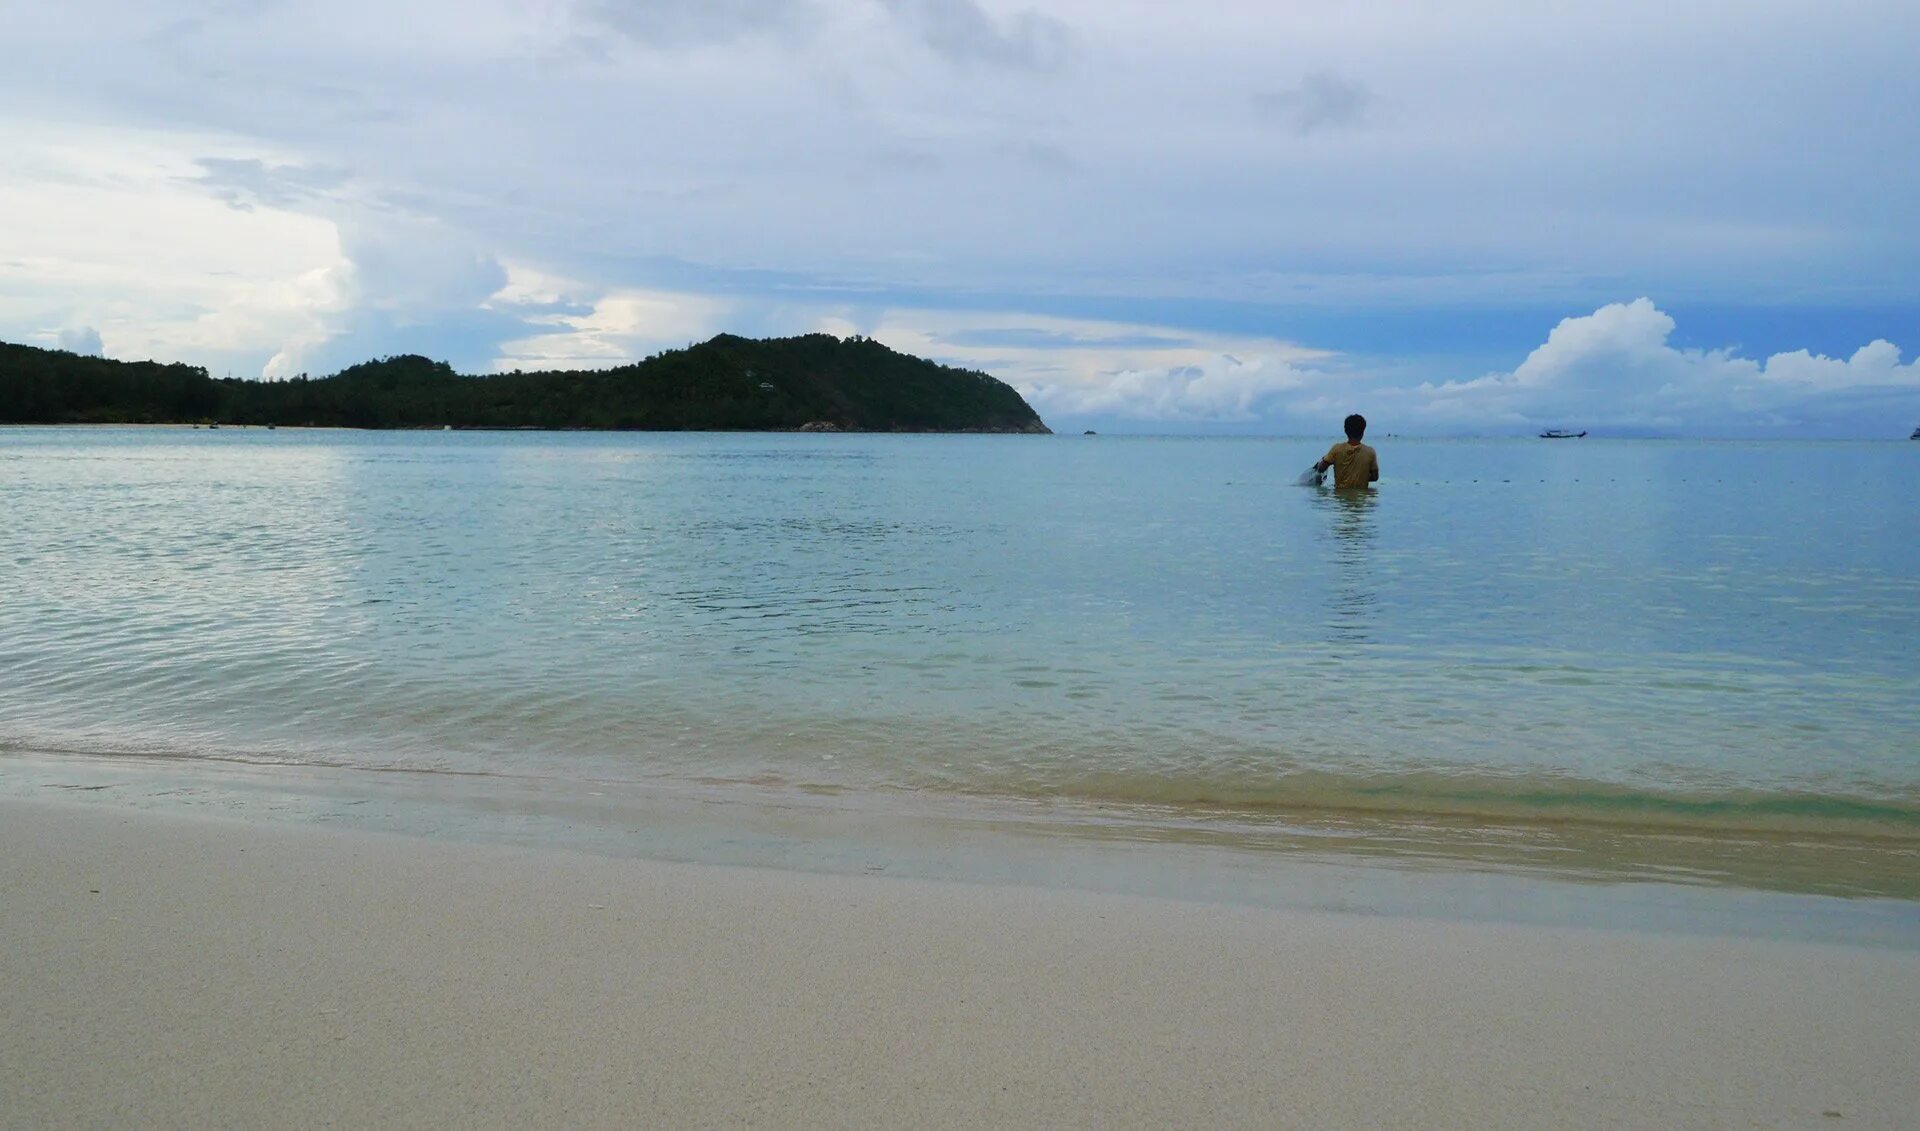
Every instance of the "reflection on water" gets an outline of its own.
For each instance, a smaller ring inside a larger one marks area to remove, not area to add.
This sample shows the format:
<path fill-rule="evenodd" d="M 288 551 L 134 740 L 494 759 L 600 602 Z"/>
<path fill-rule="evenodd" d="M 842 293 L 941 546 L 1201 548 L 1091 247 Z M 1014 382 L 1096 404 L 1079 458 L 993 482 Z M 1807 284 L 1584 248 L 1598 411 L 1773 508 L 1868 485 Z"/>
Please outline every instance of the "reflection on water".
<path fill-rule="evenodd" d="M 1369 641 L 1369 629 L 1377 606 L 1376 576 L 1372 560 L 1373 513 L 1379 495 L 1371 488 L 1322 489 L 1315 494 L 1315 503 L 1326 516 L 1329 534 L 1329 565 L 1333 573 L 1333 584 L 1329 592 L 1327 627 L 1331 644 L 1363 644 Z"/>

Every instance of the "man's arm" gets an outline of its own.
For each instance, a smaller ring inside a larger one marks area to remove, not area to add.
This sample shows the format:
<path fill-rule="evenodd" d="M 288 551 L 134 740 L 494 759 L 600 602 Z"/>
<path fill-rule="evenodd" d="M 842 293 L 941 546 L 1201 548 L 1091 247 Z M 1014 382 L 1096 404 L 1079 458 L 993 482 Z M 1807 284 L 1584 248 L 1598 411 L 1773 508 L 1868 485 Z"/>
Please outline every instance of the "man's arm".
<path fill-rule="evenodd" d="M 1335 449 L 1330 448 L 1327 454 L 1314 464 L 1314 470 L 1318 473 L 1324 474 L 1327 470 L 1333 466 L 1333 457 Z"/>
<path fill-rule="evenodd" d="M 1380 472 L 1377 453 L 1372 451 L 1370 460 L 1369 483 L 1376 482 L 1380 479 Z"/>

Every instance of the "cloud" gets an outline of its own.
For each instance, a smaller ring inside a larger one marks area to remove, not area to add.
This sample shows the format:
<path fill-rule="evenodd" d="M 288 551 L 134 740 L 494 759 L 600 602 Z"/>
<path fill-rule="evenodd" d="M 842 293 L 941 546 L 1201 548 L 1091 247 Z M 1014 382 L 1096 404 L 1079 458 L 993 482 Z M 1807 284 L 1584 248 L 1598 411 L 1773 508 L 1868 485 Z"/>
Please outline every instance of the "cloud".
<path fill-rule="evenodd" d="M 393 210 L 347 212 L 336 224 L 344 260 L 327 278 L 337 297 L 313 332 L 300 339 L 283 341 L 263 372 L 270 377 L 299 372 L 330 372 L 372 357 L 415 352 L 445 360 L 464 370 L 486 365 L 500 340 L 526 332 L 526 323 L 515 314 L 491 307 L 488 300 L 509 282 L 505 266 L 466 231 L 426 216 Z"/>
<path fill-rule="evenodd" d="M 294 164 L 270 164 L 257 158 L 201 157 L 196 161 L 202 171 L 193 181 L 208 187 L 215 197 L 242 211 L 259 206 L 287 209 L 299 208 L 346 184 L 349 175 L 342 169 L 306 167 Z"/>
<path fill-rule="evenodd" d="M 1306 77 L 1296 86 L 1282 91 L 1257 93 L 1252 97 L 1256 108 L 1265 114 L 1280 119 L 1295 133 L 1305 135 L 1328 129 L 1355 127 L 1363 123 L 1374 99 L 1370 91 L 1363 85 L 1329 72 L 1317 72 Z"/>
<path fill-rule="evenodd" d="M 941 333 L 936 340 L 942 347 L 1002 349 L 1193 349 L 1199 342 L 1193 335 L 1147 328 L 1106 333 L 1077 329 L 1045 328 L 1029 325 L 1003 325 L 990 327 L 961 329 Z"/>
<path fill-rule="evenodd" d="M 898 350 L 960 367 L 985 371 L 1015 386 L 1043 415 L 1092 416 L 1156 424 L 1248 423 L 1259 420 L 1280 396 L 1324 376 L 1311 367 L 1330 358 L 1329 353 L 1274 339 L 1180 331 L 1166 327 L 1008 312 L 898 307 L 854 307 L 796 297 L 779 302 L 716 294 L 623 288 L 603 290 L 516 263 L 507 269 L 508 282 L 488 302 L 494 310 L 513 311 L 539 331 L 503 344 L 490 369 L 595 368 L 616 365 L 725 331 L 760 336 L 821 332 L 872 337 Z"/>
<path fill-rule="evenodd" d="M 310 340 L 324 333 L 324 322 L 339 306 L 338 272 L 346 266 L 334 224 L 262 202 L 243 212 L 210 194 L 192 155 L 227 144 L 202 135 L 182 137 L 158 131 L 64 125 L 54 129 L 7 122 L 10 144 L 0 156 L 0 209 L 9 217 L 0 287 L 0 337 L 57 340 L 40 326 L 90 327 L 97 336 L 86 343 L 115 358 L 189 361 L 219 372 L 256 373 L 287 341 Z"/>
<path fill-rule="evenodd" d="M 881 4 L 933 51 L 957 63 L 990 65 L 1014 69 L 1050 71 L 1062 66 L 1071 53 L 1073 37 L 1067 25 L 1056 19 L 1028 10 L 997 20 L 973 0 L 880 0 Z"/>
<path fill-rule="evenodd" d="M 1896 405 L 1920 417 L 1920 362 L 1901 364 L 1901 351 L 1887 340 L 1874 340 L 1843 360 L 1799 350 L 1757 359 L 1742 357 L 1731 348 L 1697 349 L 1673 346 L 1674 319 L 1645 297 L 1601 307 L 1591 314 L 1566 318 L 1513 370 L 1463 382 L 1425 383 L 1394 396 L 1404 410 L 1433 423 L 1494 422 L 1510 425 L 1573 424 L 1631 430 L 1707 431 L 1716 433 L 1791 430 L 1872 434 L 1882 413 Z"/>
<path fill-rule="evenodd" d="M 494 368 L 610 365 L 726 331 L 763 335 L 821 331 L 842 335 L 864 334 L 905 352 L 993 374 L 1015 386 L 1050 422 L 1099 421 L 1161 429 L 1223 428 L 1275 432 L 1324 428 L 1361 405 L 1384 429 L 1408 434 L 1501 432 L 1569 424 L 1620 432 L 1872 434 L 1888 415 L 1920 420 L 1920 362 L 1902 363 L 1899 348 L 1878 340 L 1841 359 L 1796 350 L 1753 361 L 1729 349 L 1690 349 L 1673 345 L 1674 320 L 1645 298 L 1564 319 L 1515 368 L 1464 381 L 1434 383 L 1398 364 L 1342 354 L 1273 337 L 1226 334 L 1163 325 L 997 311 L 890 306 L 848 307 L 796 297 L 774 304 L 739 296 L 659 291 L 615 290 L 593 295 L 591 289 L 516 267 L 495 302 L 517 304 L 547 330 L 507 346 Z"/>
<path fill-rule="evenodd" d="M 505 273 L 483 239 L 353 177 L 338 167 L 260 149 L 244 138 L 66 126 L 60 129 L 22 129 L 0 159 L 0 208 L 13 218 L 0 294 L 1 336 L 54 340 L 46 326 L 92 326 L 115 358 L 187 361 L 223 374 L 276 377 L 333 370 L 377 355 L 421 351 L 469 365 L 485 364 L 498 341 L 527 333 L 519 318 L 486 309 L 486 301 L 505 283 Z"/>
<path fill-rule="evenodd" d="M 721 43 L 756 33 L 771 32 L 785 33 L 803 27 L 814 6 L 805 0 L 582 0 L 578 10 L 591 22 L 650 48 L 667 49 Z"/>
<path fill-rule="evenodd" d="M 293 290 L 305 289 L 313 319 L 283 331 L 259 370 L 263 376 L 280 377 L 305 372 L 328 372 L 370 357 L 405 352 L 427 353 L 469 367 L 484 364 L 501 338 L 524 333 L 527 327 L 512 315 L 503 315 L 487 301 L 507 283 L 506 271 L 482 238 L 437 214 L 437 200 L 355 178 L 340 167 L 253 158 L 201 157 L 195 160 L 201 174 L 188 180 L 237 211 L 276 210 L 324 218 L 336 234 L 341 258 L 329 267 L 289 281 Z"/>
<path fill-rule="evenodd" d="M 1316 367 L 1333 359 L 1330 353 L 1271 338 L 1186 331 L 1161 326 L 1005 312 L 895 308 L 843 319 L 822 318 L 820 328 L 839 333 L 865 333 L 896 348 L 950 364 L 987 371 L 1015 386 L 1045 418 L 1099 417 L 1151 424 L 1245 424 L 1260 420 L 1285 396 L 1325 377 Z"/>
<path fill-rule="evenodd" d="M 625 364 L 668 348 L 677 348 L 735 328 L 736 306 L 716 296 L 622 288 L 595 295 L 582 285 L 525 265 L 509 264 L 505 284 L 488 299 L 489 308 L 514 313 L 537 332 L 502 343 L 489 367 L 494 370 L 602 368 Z"/>
<path fill-rule="evenodd" d="M 1214 427 L 1272 432 L 1325 428 L 1359 405 L 1385 429 L 1405 433 L 1501 433 L 1568 424 L 1618 433 L 1787 434 L 1874 434 L 1887 417 L 1920 419 L 1920 362 L 1904 362 L 1897 346 L 1877 340 L 1840 359 L 1797 350 L 1751 360 L 1731 350 L 1674 346 L 1675 320 L 1644 298 L 1561 320 L 1514 368 L 1463 381 L 1435 382 L 1393 365 L 1270 337 L 1224 334 L 1162 325 L 996 311 L 887 306 L 852 307 L 794 296 L 775 304 L 745 296 L 623 288 L 604 290 L 515 265 L 491 305 L 513 310 L 540 331 L 504 344 L 492 368 L 602 367 L 727 331 L 765 336 L 812 332 L 867 335 L 905 352 L 994 374 L 1017 388 L 1047 420 L 1076 428 L 1082 420 L 1181 430 Z"/>
<path fill-rule="evenodd" d="M 1072 51 L 1073 35 L 1062 21 L 1030 10 L 996 18 L 974 0 L 578 0 L 576 9 L 586 22 L 649 48 L 665 51 L 726 43 L 755 35 L 771 35 L 785 40 L 816 39 L 830 24 L 840 33 L 855 35 L 862 18 L 877 6 L 894 27 L 952 63 L 1046 72 L 1060 68 Z"/>
<path fill-rule="evenodd" d="M 91 325 L 60 330 L 58 337 L 58 347 L 68 352 L 86 356 L 103 356 L 103 344 L 99 332 Z"/>
<path fill-rule="evenodd" d="M 910 175 L 939 173 L 947 167 L 938 154 L 927 149 L 904 145 L 883 145 L 873 150 L 869 157 L 872 167 L 881 172 Z"/>
<path fill-rule="evenodd" d="M 1873 388 L 1910 389 L 1920 382 L 1920 360 L 1904 365 L 1900 364 L 1901 350 L 1891 342 L 1881 339 L 1862 347 L 1845 360 L 1815 355 L 1804 349 L 1770 356 L 1758 375 L 1769 382 L 1785 387 L 1796 387 L 1810 391 Z"/>
<path fill-rule="evenodd" d="M 1028 397 L 1043 415 L 1095 416 L 1150 423 L 1254 423 L 1266 418 L 1276 399 L 1315 380 L 1312 373 L 1290 363 L 1268 357 L 1242 358 L 1228 353 L 1215 353 L 1196 363 L 1162 368 L 1131 368 L 1099 374 L 1098 381 L 1036 384 Z"/>
<path fill-rule="evenodd" d="M 96 5 L 41 5 L 13 33 L 0 98 L 12 115 L 251 139 L 253 150 L 205 155 L 236 164 L 203 170 L 235 204 L 307 210 L 300 195 L 334 191 L 287 172 L 336 170 L 415 194 L 420 209 L 471 230 L 493 255 L 558 262 L 583 275 L 596 254 L 872 281 L 881 286 L 1111 295 L 1122 284 L 1165 298 L 1263 299 L 1263 280 L 1308 273 L 1363 301 L 1390 302 L 1413 281 L 1449 301 L 1496 272 L 1531 286 L 1517 306 L 1653 291 L 1677 300 L 1774 301 L 1810 294 L 1912 302 L 1920 203 L 1870 186 L 1910 182 L 1920 116 L 1879 113 L 1920 96 L 1920 74 L 1890 55 L 1920 17 L 1895 0 L 1841 6 L 1773 5 L 1741 25 L 1740 67 L 1685 66 L 1725 44 L 1724 12 L 1637 0 L 1602 9 L 1469 1 L 1441 7 L 1314 4 L 1278 19 L 1271 3 L 1223 0 L 1196 10 L 1135 0 L 459 0 L 284 0 L 244 6 L 185 0 L 99 17 Z M 583 32 L 621 51 L 620 65 L 584 66 L 575 44 Z M 1342 142 L 1276 147 L 1268 128 Z M 611 282 L 655 288 L 667 280 L 635 273 Z M 874 176 L 875 163 L 940 175 Z M 1047 72 L 1045 98 L 1017 78 Z M 975 74 L 926 65 L 929 51 Z"/>
<path fill-rule="evenodd" d="M 61 327 L 94 326 L 114 356 L 167 356 L 236 372 L 319 370 L 369 354 L 419 349 L 477 369 L 519 349 L 588 361 L 706 327 L 711 298 L 732 331 L 774 334 L 883 316 L 932 348 L 1004 373 L 1064 406 L 1123 403 L 1142 420 L 1258 417 L 1245 427 L 1288 427 L 1297 405 L 1372 391 L 1434 430 L 1515 429 L 1542 413 L 1588 414 L 1574 368 L 1547 384 L 1439 389 L 1494 370 L 1509 377 L 1562 313 L 1592 314 L 1612 298 L 1655 293 L 1676 313 L 1710 309 L 1728 360 L 1758 366 L 1691 382 L 1634 393 L 1634 419 L 1798 420 L 1836 431 L 1874 402 L 1906 413 L 1901 384 L 1859 384 L 1905 331 L 1920 295 L 1920 194 L 1884 191 L 1914 180 L 1920 116 L 1884 112 L 1920 100 L 1920 75 L 1899 52 L 1920 34 L 1920 8 L 1897 0 L 1762 6 L 1740 22 L 1736 66 L 1690 66 L 1725 49 L 1730 24 L 1715 7 L 1626 0 L 1604 8 L 1471 0 L 1445 6 L 1312 4 L 1281 19 L 1261 0 L 1220 0 L 1197 10 L 1141 0 L 415 0 L 181 0 L 163 5 L 42 4 L 12 27 L 0 98 L 0 337 L 51 343 Z M 530 264 L 580 285 L 557 307 L 494 299 L 513 283 L 504 264 Z M 695 296 L 686 308 L 621 307 L 619 296 Z M 1278 361 L 1293 341 L 1323 346 L 1338 359 Z M 1656 353 L 1615 359 L 1666 375 Z M 1113 327 L 1062 330 L 1048 316 Z"/>
<path fill-rule="evenodd" d="M 1068 150 L 1058 145 L 1028 138 L 1004 140 L 995 147 L 997 153 L 1013 161 L 1032 169 L 1051 174 L 1068 174 L 1078 170 L 1080 165 Z"/>

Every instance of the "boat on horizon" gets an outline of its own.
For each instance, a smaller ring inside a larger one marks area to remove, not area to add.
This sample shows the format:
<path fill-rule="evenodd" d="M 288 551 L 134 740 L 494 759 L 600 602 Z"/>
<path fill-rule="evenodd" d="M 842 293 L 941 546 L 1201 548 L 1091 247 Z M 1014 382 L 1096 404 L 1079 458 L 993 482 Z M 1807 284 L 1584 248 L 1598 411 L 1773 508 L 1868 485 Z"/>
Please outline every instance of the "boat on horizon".
<path fill-rule="evenodd" d="M 1588 434 L 1584 429 L 1577 432 L 1559 429 L 1548 429 L 1539 433 L 1539 438 L 1550 439 L 1582 438 Z M 1920 430 L 1915 431 L 1920 435 Z"/>
<path fill-rule="evenodd" d="M 1920 427 L 1916 427 L 1913 431 L 1909 438 L 1911 440 L 1920 440 Z"/>

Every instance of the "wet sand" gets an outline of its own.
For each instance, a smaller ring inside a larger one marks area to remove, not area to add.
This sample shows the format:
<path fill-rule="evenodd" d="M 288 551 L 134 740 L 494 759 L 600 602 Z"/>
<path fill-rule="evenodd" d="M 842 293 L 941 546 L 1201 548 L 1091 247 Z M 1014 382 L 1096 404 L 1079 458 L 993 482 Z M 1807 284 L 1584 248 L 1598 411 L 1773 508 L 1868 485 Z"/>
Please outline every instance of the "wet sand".
<path fill-rule="evenodd" d="M 1920 1107 L 1912 1044 L 1920 1031 L 1920 954 L 1910 950 L 1305 912 L 1054 890 L 690 865 L 83 804 L 0 799 L 0 1126 L 703 1125 L 1780 1126 L 1899 1127 Z"/>

